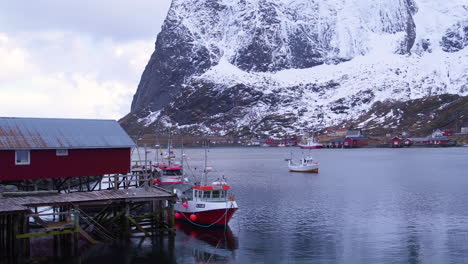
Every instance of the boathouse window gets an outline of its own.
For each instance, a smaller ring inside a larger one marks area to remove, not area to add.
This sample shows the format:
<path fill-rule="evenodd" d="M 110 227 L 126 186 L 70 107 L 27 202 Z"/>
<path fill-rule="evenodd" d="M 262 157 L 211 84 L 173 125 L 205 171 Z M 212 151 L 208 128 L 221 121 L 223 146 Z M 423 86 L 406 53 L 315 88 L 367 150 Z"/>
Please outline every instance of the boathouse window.
<path fill-rule="evenodd" d="M 56 152 L 56 156 L 68 156 L 68 149 L 57 149 Z"/>
<path fill-rule="evenodd" d="M 213 191 L 212 194 L 212 198 L 219 198 L 220 196 L 220 192 L 218 191 Z"/>
<path fill-rule="evenodd" d="M 30 163 L 30 151 L 28 150 L 21 150 L 19 151 L 15 151 L 15 164 L 18 165 L 29 165 Z"/>
<path fill-rule="evenodd" d="M 206 191 L 204 192 L 203 193 L 203 198 L 210 198 L 210 192 Z"/>

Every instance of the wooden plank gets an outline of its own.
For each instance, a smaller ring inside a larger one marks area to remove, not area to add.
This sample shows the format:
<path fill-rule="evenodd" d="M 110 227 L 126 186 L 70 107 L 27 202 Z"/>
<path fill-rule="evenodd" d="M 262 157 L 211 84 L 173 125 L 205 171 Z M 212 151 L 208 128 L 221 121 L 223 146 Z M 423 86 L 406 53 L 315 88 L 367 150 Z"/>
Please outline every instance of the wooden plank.
<path fill-rule="evenodd" d="M 41 196 L 26 196 L 16 197 L 0 198 L 0 212 L 22 211 L 26 210 L 25 206 L 37 207 L 42 206 L 48 206 L 53 205 L 58 206 L 73 203 L 107 202 L 109 200 L 117 202 L 134 201 L 149 201 L 155 199 L 161 200 L 174 199 L 175 195 L 167 191 L 156 188 L 150 188 L 148 189 L 140 188 L 135 189 L 119 190 L 108 190 L 92 192 L 87 192 L 64 194 L 57 194 L 57 193 Z"/>
<path fill-rule="evenodd" d="M 138 230 L 145 234 L 145 236 L 149 236 L 149 233 L 138 224 L 131 216 L 127 216 L 127 217 L 130 221 L 131 222 L 133 223 Z"/>
<path fill-rule="evenodd" d="M 87 232 L 80 228 L 78 228 L 78 232 L 86 239 L 92 244 L 100 244 L 102 243 L 92 238 Z"/>
<path fill-rule="evenodd" d="M 16 239 L 32 238 L 37 237 L 54 235 L 58 235 L 71 234 L 77 232 L 78 232 L 78 230 L 72 229 L 66 229 L 62 230 L 58 230 L 50 231 L 43 232 L 31 233 L 16 235 Z"/>

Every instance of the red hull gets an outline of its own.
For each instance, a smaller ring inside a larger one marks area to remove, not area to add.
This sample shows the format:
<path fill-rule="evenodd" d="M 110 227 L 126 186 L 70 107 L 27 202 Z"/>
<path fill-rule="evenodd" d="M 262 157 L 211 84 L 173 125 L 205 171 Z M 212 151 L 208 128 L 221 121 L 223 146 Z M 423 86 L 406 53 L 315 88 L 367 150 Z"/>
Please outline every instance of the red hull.
<path fill-rule="evenodd" d="M 301 149 L 320 149 L 324 148 L 324 146 L 300 146 Z"/>
<path fill-rule="evenodd" d="M 228 224 L 232 216 L 238 208 L 231 208 L 229 209 L 222 209 L 212 210 L 208 211 L 204 211 L 193 213 L 189 213 L 179 212 L 183 216 L 176 220 L 186 221 L 197 224 L 208 226 L 224 226 Z M 190 221 L 190 217 L 194 213 L 198 218 L 194 221 Z"/>

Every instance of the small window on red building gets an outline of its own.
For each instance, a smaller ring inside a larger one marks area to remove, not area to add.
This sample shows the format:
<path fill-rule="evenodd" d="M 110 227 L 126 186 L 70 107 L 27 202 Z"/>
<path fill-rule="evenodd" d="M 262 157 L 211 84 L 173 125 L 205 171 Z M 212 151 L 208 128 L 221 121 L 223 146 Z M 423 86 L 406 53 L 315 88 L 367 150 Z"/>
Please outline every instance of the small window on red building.
<path fill-rule="evenodd" d="M 56 152 L 56 156 L 68 156 L 68 149 L 57 149 Z"/>
<path fill-rule="evenodd" d="M 29 165 L 30 163 L 30 151 L 28 150 L 21 150 L 19 151 L 15 151 L 15 165 Z"/>

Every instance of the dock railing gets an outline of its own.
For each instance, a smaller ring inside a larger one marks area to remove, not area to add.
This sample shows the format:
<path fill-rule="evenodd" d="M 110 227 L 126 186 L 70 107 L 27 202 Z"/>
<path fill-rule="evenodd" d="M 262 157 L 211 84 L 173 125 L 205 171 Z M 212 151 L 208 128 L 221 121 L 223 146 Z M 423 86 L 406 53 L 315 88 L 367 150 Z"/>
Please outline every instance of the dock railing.
<path fill-rule="evenodd" d="M 150 160 L 132 160 L 131 163 L 131 171 L 132 173 L 147 172 L 151 172 L 153 169 L 153 162 Z"/>
<path fill-rule="evenodd" d="M 142 173 L 140 174 L 131 174 L 123 175 L 119 174 L 111 175 L 104 175 L 102 180 L 102 184 L 104 184 L 104 188 L 111 189 L 125 189 L 142 187 L 146 185 L 151 187 L 153 184 L 154 177 L 152 173 Z"/>

